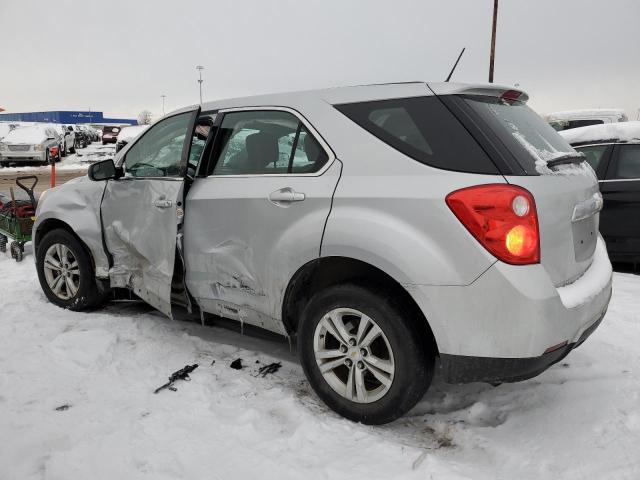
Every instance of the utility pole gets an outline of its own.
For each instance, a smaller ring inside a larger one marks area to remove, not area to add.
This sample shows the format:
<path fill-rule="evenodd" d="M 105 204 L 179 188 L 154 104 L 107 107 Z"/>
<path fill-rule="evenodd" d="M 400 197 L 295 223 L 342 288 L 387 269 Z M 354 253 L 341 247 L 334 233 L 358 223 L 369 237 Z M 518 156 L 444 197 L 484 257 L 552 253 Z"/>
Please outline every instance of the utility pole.
<path fill-rule="evenodd" d="M 491 47 L 490 54 L 489 77 L 489 83 L 493 83 L 494 77 L 494 66 L 495 54 L 496 32 L 497 21 L 498 7 L 498 0 L 494 0 L 493 19 L 492 28 Z"/>
<path fill-rule="evenodd" d="M 198 71 L 199 75 L 198 84 L 199 82 L 200 99 L 200 103 L 202 106 L 202 82 L 203 84 L 202 75 L 202 71 L 204 68 L 204 66 L 198 65 L 197 64 L 196 68 Z"/>
<path fill-rule="evenodd" d="M 162 115 L 165 116 L 165 101 L 166 95 L 164 94 L 161 95 L 162 101 Z"/>

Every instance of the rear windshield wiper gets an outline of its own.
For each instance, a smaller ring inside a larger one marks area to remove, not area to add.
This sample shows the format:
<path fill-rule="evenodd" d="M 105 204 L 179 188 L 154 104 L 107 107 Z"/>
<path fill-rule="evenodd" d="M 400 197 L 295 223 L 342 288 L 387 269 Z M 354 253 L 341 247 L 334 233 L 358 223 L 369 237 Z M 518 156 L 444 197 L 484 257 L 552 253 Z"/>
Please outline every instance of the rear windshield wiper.
<path fill-rule="evenodd" d="M 584 162 L 586 160 L 586 156 L 582 153 L 568 153 L 568 154 L 557 157 L 551 160 L 547 161 L 547 166 L 550 168 L 560 165 L 571 164 L 575 164 Z"/>

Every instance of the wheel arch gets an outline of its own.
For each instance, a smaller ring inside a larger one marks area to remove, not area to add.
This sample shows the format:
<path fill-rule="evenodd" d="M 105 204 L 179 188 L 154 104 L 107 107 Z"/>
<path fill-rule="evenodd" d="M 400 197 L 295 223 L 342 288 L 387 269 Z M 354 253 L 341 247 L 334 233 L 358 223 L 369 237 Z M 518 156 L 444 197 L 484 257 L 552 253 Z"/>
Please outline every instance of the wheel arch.
<path fill-rule="evenodd" d="M 34 233 L 33 240 L 33 246 L 34 252 L 37 256 L 38 243 L 50 232 L 54 230 L 61 229 L 65 230 L 75 237 L 88 254 L 91 261 L 94 272 L 95 273 L 96 264 L 93 253 L 89 247 L 77 233 L 73 229 L 68 223 L 56 218 L 48 218 L 40 223 Z"/>
<path fill-rule="evenodd" d="M 416 322 L 430 351 L 438 353 L 438 344 L 428 320 L 408 290 L 398 281 L 383 270 L 364 261 L 348 257 L 338 256 L 330 256 L 313 260 L 302 266 L 292 277 L 285 291 L 282 306 L 282 320 L 288 335 L 295 335 L 298 330 L 298 324 L 304 308 L 313 294 L 322 289 L 344 283 L 356 284 L 365 287 L 388 292 L 408 310 Z"/>

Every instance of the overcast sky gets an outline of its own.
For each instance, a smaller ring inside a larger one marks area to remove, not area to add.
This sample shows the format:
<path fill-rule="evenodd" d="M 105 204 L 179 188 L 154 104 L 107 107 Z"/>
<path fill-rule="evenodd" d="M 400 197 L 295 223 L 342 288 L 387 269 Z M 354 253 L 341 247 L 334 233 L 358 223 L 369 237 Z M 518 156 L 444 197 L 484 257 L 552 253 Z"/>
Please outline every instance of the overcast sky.
<path fill-rule="evenodd" d="M 78 109 L 104 110 L 105 115 L 134 117 L 144 108 L 161 114 L 161 94 L 166 94 L 167 111 L 198 102 L 197 64 L 204 65 L 204 100 L 272 92 L 354 84 L 415 80 L 444 80 L 462 46 L 468 48 L 452 80 L 467 82 L 487 82 L 491 19 L 493 0 L 254 0 L 232 1 L 183 0 L 101 0 L 97 1 L 47 0 L 0 0 L 0 106 L 9 112 Z M 531 96 L 530 104 L 541 113 L 572 108 L 619 107 L 635 120 L 640 103 L 640 0 L 500 0 L 495 83 L 518 84 Z"/>

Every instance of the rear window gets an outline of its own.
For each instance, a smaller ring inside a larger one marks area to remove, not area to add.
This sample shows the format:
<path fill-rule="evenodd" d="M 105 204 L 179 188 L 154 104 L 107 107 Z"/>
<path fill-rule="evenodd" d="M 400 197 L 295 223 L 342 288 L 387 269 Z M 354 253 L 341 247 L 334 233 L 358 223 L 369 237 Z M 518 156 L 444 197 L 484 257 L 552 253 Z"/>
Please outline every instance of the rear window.
<path fill-rule="evenodd" d="M 498 170 L 491 160 L 470 134 L 437 97 L 427 96 L 335 105 L 338 110 L 360 126 L 390 146 L 419 162 L 437 168 L 471 173 L 498 174 Z"/>
<path fill-rule="evenodd" d="M 536 113 L 523 102 L 502 99 L 498 97 L 480 96 L 462 96 L 464 102 L 481 117 L 483 121 L 498 137 L 527 173 L 534 174 L 541 169 L 536 166 L 545 168 L 548 161 L 569 154 L 576 153 L 569 143 Z"/>

